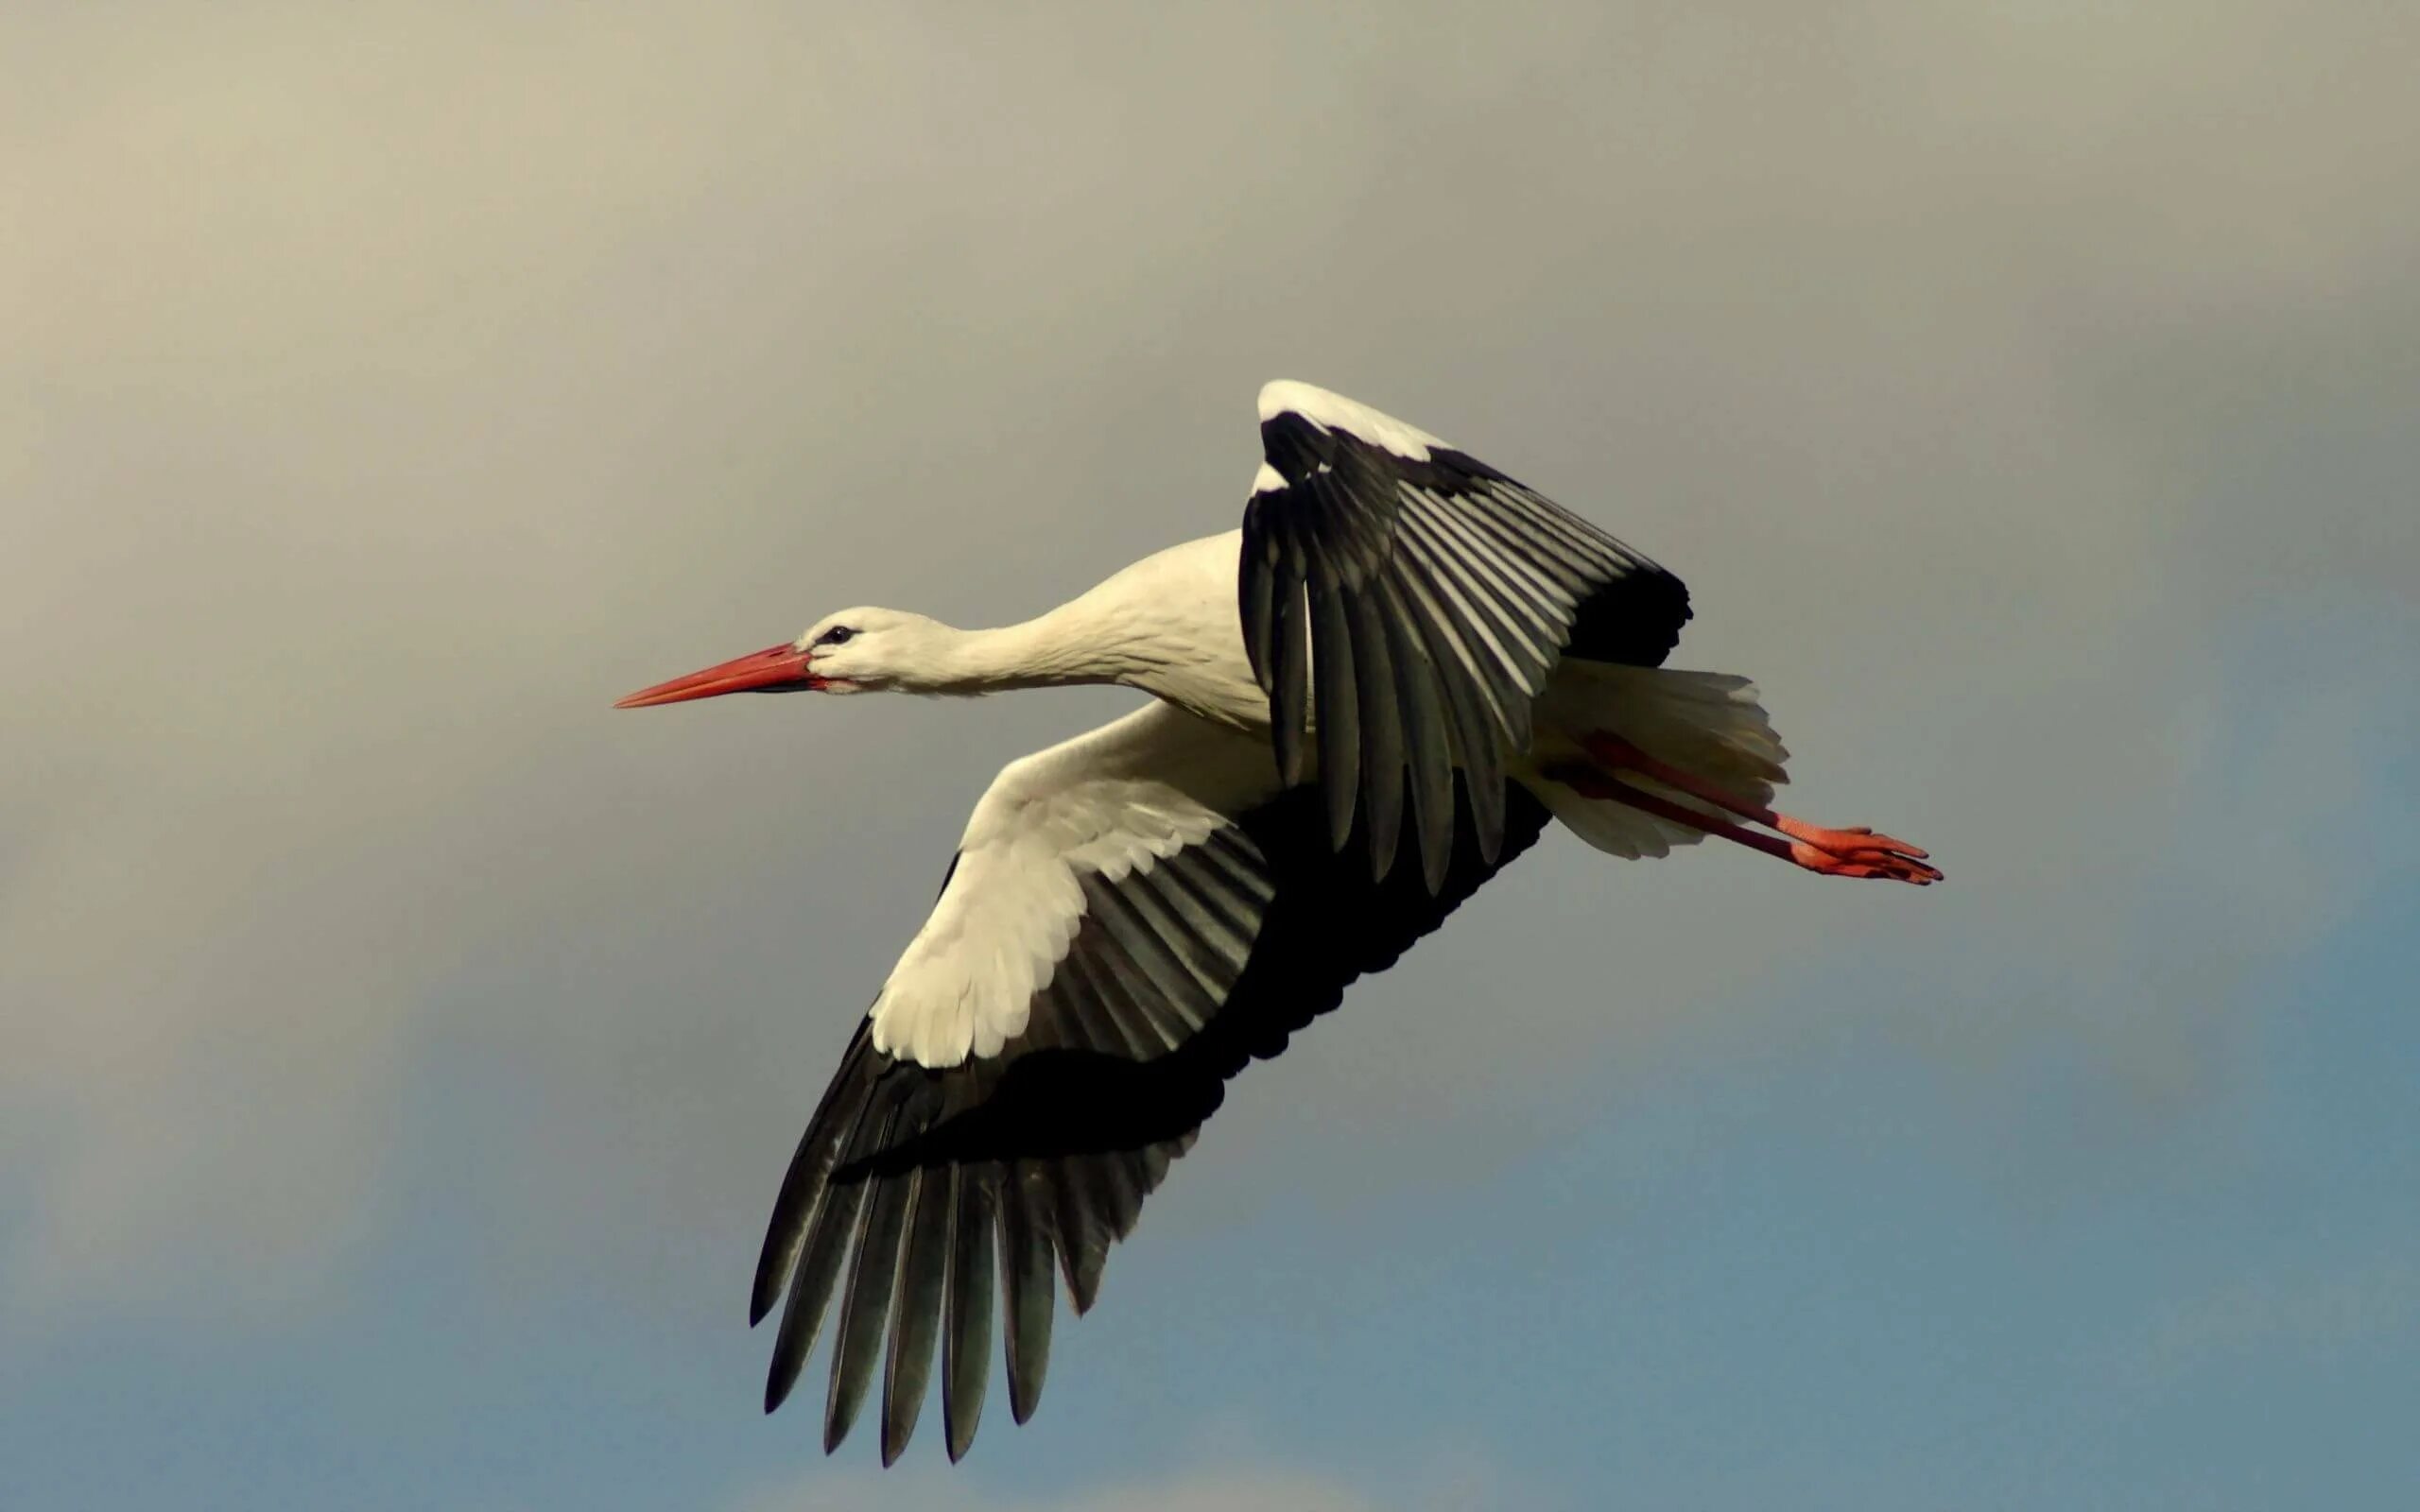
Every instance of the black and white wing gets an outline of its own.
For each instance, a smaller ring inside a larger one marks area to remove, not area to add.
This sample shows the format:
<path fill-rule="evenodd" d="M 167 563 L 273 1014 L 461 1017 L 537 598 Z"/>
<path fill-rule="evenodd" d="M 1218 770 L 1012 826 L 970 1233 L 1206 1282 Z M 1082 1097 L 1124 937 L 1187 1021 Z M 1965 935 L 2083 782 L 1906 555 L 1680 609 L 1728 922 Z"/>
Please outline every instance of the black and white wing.
<path fill-rule="evenodd" d="M 1159 703 L 1006 769 L 979 803 L 936 907 L 856 1033 L 795 1155 L 774 1209 L 756 1279 L 751 1320 L 760 1320 L 787 1291 L 767 1383 L 768 1411 L 787 1397 L 830 1311 L 833 1339 L 823 1441 L 828 1452 L 847 1434 L 882 1366 L 882 1460 L 894 1461 L 915 1426 L 939 1349 L 948 1454 L 966 1452 L 983 1402 L 996 1320 L 1015 1420 L 1028 1418 L 1041 1392 L 1060 1276 L 1080 1314 L 1094 1302 L 1107 1255 L 1249 1058 L 1272 1057 L 1357 975 L 1384 969 L 1538 835 L 1547 816 L 1525 790 L 1496 797 L 1504 838 L 1492 859 L 1479 855 L 1465 805 L 1442 886 L 1373 878 L 1329 846 L 1311 788 L 1279 792 L 1264 744 Z"/>
<path fill-rule="evenodd" d="M 1685 588 L 1674 575 L 1529 488 L 1431 436 L 1344 398 L 1301 383 L 1275 382 L 1261 390 L 1259 411 L 1265 458 L 1245 514 L 1239 589 L 1247 654 L 1270 702 L 1278 765 L 1288 784 L 1305 779 L 1314 731 L 1329 838 L 1341 849 L 1359 817 L 1376 874 L 1392 869 L 1408 791 L 1426 878 L 1433 888 L 1444 877 L 1454 821 L 1454 768 L 1468 773 L 1482 855 L 1493 856 L 1503 835 L 1503 756 L 1529 748 L 1531 703 L 1560 656 L 1652 667 L 1668 655 L 1689 613 Z"/>

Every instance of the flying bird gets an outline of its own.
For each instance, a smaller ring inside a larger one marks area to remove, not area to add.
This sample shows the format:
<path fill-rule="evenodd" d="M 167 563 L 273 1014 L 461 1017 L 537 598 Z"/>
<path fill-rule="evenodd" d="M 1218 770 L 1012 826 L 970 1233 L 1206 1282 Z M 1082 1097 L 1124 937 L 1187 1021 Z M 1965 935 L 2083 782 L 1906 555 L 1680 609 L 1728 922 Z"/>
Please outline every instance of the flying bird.
<path fill-rule="evenodd" d="M 947 1452 L 968 1450 L 986 1394 L 992 1336 L 1002 1336 L 1011 1415 L 1024 1423 L 1041 1396 L 1060 1280 L 1080 1314 L 1094 1305 L 1107 1256 L 1249 1060 L 1275 1056 L 1357 977 L 1385 969 L 1557 822 L 1602 851 L 1636 859 L 1717 835 L 1821 875 L 1928 884 L 1942 878 L 1920 849 L 1867 829 L 1815 826 L 1770 807 L 1786 754 L 1746 679 L 1661 668 L 1691 610 L 1679 577 L 1542 494 L 1426 432 L 1319 387 L 1277 381 L 1258 395 L 1263 454 L 1239 528 L 1162 550 L 1039 617 L 1001 628 L 964 631 L 916 614 L 865 607 L 825 616 L 797 638 L 629 696 L 627 709 L 747 692 L 975 694 L 1064 684 L 1120 684 L 1153 696 L 1134 713 L 1007 765 L 975 807 L 935 905 L 860 1022 L 782 1182 L 754 1278 L 752 1324 L 782 1303 L 764 1400 L 769 1413 L 788 1395 L 830 1314 L 825 1451 L 850 1432 L 881 1365 L 881 1455 L 890 1465 L 910 1439 L 938 1358 Z"/>

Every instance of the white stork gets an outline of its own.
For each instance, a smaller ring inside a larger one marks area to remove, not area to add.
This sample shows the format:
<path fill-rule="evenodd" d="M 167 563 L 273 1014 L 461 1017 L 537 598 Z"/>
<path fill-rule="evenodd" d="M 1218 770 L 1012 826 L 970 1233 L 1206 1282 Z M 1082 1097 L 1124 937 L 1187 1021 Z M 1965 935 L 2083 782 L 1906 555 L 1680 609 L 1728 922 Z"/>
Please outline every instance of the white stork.
<path fill-rule="evenodd" d="M 1271 1057 L 1361 974 L 1385 969 L 1558 819 L 1593 846 L 1624 857 L 1657 856 L 1713 833 L 1830 876 L 1936 882 L 1925 851 L 1868 830 L 1814 827 L 1768 807 L 1785 754 L 1745 679 L 1658 669 L 1690 613 L 1683 582 L 1662 567 L 1504 473 L 1409 425 L 1306 384 L 1277 382 L 1258 397 L 1263 452 L 1240 528 L 1161 551 L 1035 620 L 973 632 L 889 609 L 846 609 L 785 643 L 631 695 L 623 708 L 743 692 L 977 694 L 1042 685 L 1118 683 L 1154 696 L 1146 707 L 1005 768 L 976 806 L 934 909 L 875 997 L 788 1166 L 756 1270 L 752 1322 L 787 1291 L 765 1394 L 769 1412 L 790 1392 L 838 1290 L 824 1433 L 827 1452 L 846 1435 L 883 1363 L 882 1460 L 892 1463 L 913 1432 L 939 1344 L 948 1455 L 967 1450 L 981 1408 L 996 1314 L 1015 1420 L 1032 1414 L 1044 1381 L 1058 1270 L 1080 1314 L 1094 1304 L 1106 1256 L 1250 1058 Z"/>

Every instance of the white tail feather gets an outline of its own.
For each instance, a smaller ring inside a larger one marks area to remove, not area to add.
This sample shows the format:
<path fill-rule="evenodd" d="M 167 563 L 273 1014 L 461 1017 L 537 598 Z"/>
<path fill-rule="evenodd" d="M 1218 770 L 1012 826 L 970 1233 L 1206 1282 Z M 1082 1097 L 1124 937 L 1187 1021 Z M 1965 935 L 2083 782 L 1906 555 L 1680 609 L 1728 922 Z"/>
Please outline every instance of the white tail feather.
<path fill-rule="evenodd" d="M 1774 784 L 1787 781 L 1783 766 L 1787 754 L 1747 679 L 1732 675 L 1632 667 L 1575 661 L 1559 665 L 1535 707 L 1532 769 L 1523 780 L 1563 823 L 1593 847 L 1627 858 L 1660 856 L 1702 839 L 1703 833 L 1612 800 L 1588 799 L 1547 774 L 1567 762 L 1604 770 L 1581 744 L 1589 734 L 1611 733 L 1668 765 L 1705 779 L 1754 804 L 1770 804 Z M 1703 804 L 1633 772 L 1623 772 L 1620 780 L 1701 812 L 1714 813 Z"/>

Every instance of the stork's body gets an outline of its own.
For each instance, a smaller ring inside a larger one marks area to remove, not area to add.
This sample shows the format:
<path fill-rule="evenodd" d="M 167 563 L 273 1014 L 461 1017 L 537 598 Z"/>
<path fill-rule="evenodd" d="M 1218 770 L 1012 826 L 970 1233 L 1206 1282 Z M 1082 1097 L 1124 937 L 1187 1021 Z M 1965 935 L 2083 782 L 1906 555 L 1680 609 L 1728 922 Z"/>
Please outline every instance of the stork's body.
<path fill-rule="evenodd" d="M 1155 701 L 1106 726 L 1009 765 L 976 807 L 935 909 L 883 986 L 792 1161 L 758 1267 L 754 1316 L 788 1292 L 767 1395 L 769 1409 L 787 1393 L 838 1291 L 825 1447 L 846 1434 L 882 1360 L 886 1464 L 912 1432 L 939 1341 L 952 1458 L 972 1439 L 996 1310 L 1018 1421 L 1038 1399 L 1058 1269 L 1080 1312 L 1092 1303 L 1106 1255 L 1248 1058 L 1273 1054 L 1361 972 L 1383 969 L 1557 819 L 1599 850 L 1635 858 L 1719 834 L 1820 873 L 1927 883 L 1940 877 L 1914 848 L 1867 831 L 1814 827 L 1767 808 L 1785 756 L 1745 679 L 1659 669 L 1689 610 L 1677 577 L 1511 478 L 1404 423 L 1305 385 L 1270 384 L 1261 397 L 1264 453 L 1243 527 L 1155 553 L 1035 620 L 973 632 L 883 609 L 844 610 L 780 645 L 631 696 L 630 707 L 743 691 L 979 693 L 1075 682 L 1129 685 Z"/>

